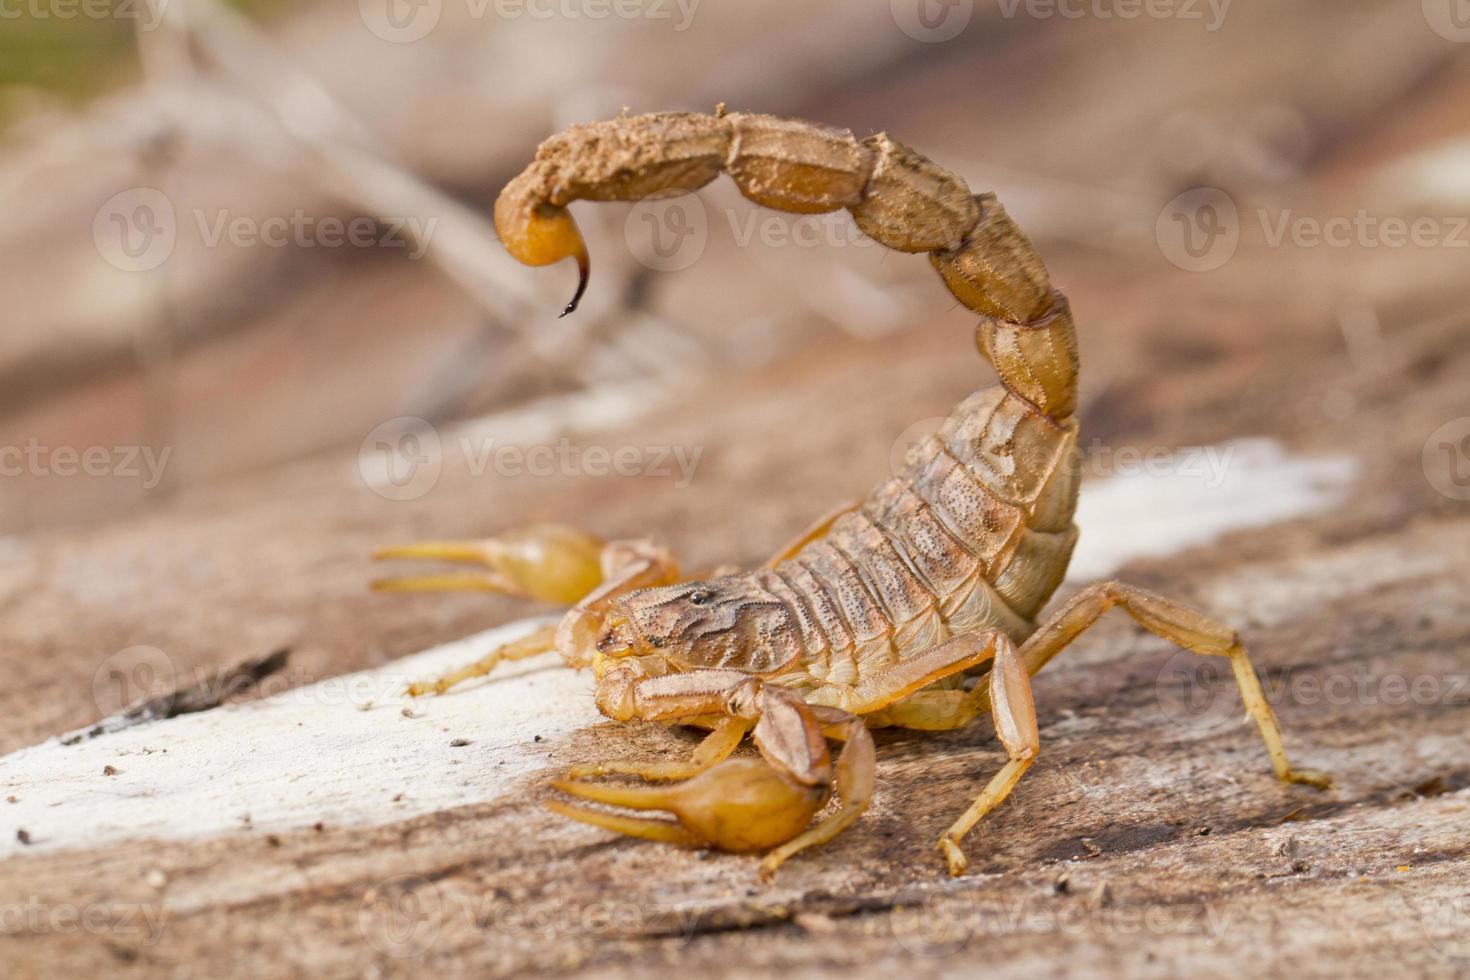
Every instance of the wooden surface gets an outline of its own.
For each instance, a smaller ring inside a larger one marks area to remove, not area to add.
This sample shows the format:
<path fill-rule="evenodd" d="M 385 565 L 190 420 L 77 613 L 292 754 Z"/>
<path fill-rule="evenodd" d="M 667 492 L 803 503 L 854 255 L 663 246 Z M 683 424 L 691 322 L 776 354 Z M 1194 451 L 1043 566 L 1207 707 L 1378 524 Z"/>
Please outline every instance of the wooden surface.
<path fill-rule="evenodd" d="M 715 369 L 657 389 L 593 393 L 592 410 L 552 406 L 471 429 L 530 444 L 699 450 L 695 478 L 478 475 L 452 450 L 432 492 L 390 501 L 364 484 L 356 440 L 293 462 L 271 462 L 108 517 L 6 537 L 0 577 L 1 749 L 0 800 L 0 957 L 6 975 L 511 975 L 531 971 L 604 975 L 729 975 L 764 969 L 825 975 L 1467 976 L 1470 963 L 1470 507 L 1454 480 L 1460 421 L 1470 415 L 1470 288 L 1463 249 L 1271 246 L 1255 227 L 1222 269 L 1191 275 L 1164 260 L 1151 229 L 1180 176 L 1152 167 L 1160 151 L 1127 136 L 1128 95 L 1179 96 L 1122 74 L 1056 80 L 982 109 L 966 59 L 953 58 L 848 99 L 828 95 L 824 119 L 911 117 L 915 143 L 985 185 L 984 159 L 1019 170 L 1040 153 L 1059 182 L 1103 168 L 1137 191 L 1114 238 L 1064 203 L 1112 200 L 1098 187 L 1012 206 L 1038 219 L 1041 248 L 1077 314 L 1083 354 L 1084 440 L 1099 439 L 1094 487 L 1117 474 L 1116 449 L 1167 450 L 1266 436 L 1296 460 L 1355 460 L 1352 486 L 1340 503 L 1127 563 L 1119 577 L 1199 605 L 1243 629 L 1297 760 L 1338 777 L 1329 793 L 1275 783 L 1256 735 L 1237 719 L 1228 683 L 1181 691 L 1178 651 L 1112 617 L 1036 680 L 1043 754 L 1011 799 L 970 837 L 971 874 L 948 880 L 933 841 L 1004 759 L 986 724 L 948 734 L 879 733 L 879 788 L 873 809 L 836 843 L 791 862 L 772 888 L 758 883 L 753 860 L 628 841 L 561 820 L 538 806 L 546 779 L 572 761 L 683 752 L 691 736 L 652 727 L 565 726 L 566 703 L 548 705 L 546 730 L 519 720 L 508 748 L 495 685 L 518 682 L 577 699 L 576 679 L 537 674 L 468 687 L 416 717 L 339 702 L 295 713 L 282 779 L 331 782 L 361 743 L 389 744 L 434 805 L 419 808 L 365 781 L 342 802 L 271 786 L 255 815 L 242 771 L 268 781 L 271 740 L 214 745 L 175 762 L 159 751 L 175 733 L 228 733 L 255 702 L 215 710 L 87 742 L 74 756 L 37 744 L 117 708 L 109 671 L 155 656 L 181 681 L 289 646 L 291 663 L 264 691 L 281 698 L 356 671 L 404 671 L 403 657 L 539 611 L 495 597 L 384 597 L 368 593 L 370 547 L 415 538 L 483 535 L 527 520 L 562 519 L 611 535 L 657 533 L 694 567 L 758 560 L 814 516 L 884 476 L 896 437 L 991 378 L 937 282 L 913 310 L 914 328 L 866 340 L 828 330 L 810 309 L 790 315 L 819 339 L 769 364 Z M 1400 168 L 1465 131 L 1465 58 L 1437 48 L 1433 83 L 1375 102 L 1337 64 L 1292 69 L 1297 103 L 1311 107 L 1317 154 L 1285 185 L 1229 184 L 1244 210 L 1455 215 L 1463 199 Z M 756 304 L 737 284 L 781 279 L 744 251 L 716 246 L 688 275 L 701 288 L 667 286 L 654 309 Z M 101 833 L 171 780 L 181 800 L 238 799 L 227 813 L 165 812 L 157 829 L 128 838 Z M 1087 90 L 1114 115 L 1057 136 L 1044 116 L 1050 92 Z M 1065 63 L 1118 61 L 1070 51 L 1071 35 L 1048 34 L 1024 50 Z M 1228 77 L 1220 98 L 1260 103 L 1276 82 Z M 94 390 L 46 411 L 72 421 L 109 403 Z M 1366 4 L 1336 41 L 1384 36 Z M 953 121 L 968 111 L 1011 129 L 1005 142 Z M 1403 56 L 1423 26 L 1403 22 L 1392 55 Z M 1321 32 L 1322 8 L 1282 28 Z M 1188 52 L 1183 33 L 1151 51 Z M 377 720 L 392 737 L 352 736 Z M 988 61 L 1000 96 L 1007 73 Z M 1113 531 L 1098 517 L 1082 536 Z"/>
<path fill-rule="evenodd" d="M 1242 625 L 1277 696 L 1277 707 L 1299 760 L 1336 773 L 1341 786 L 1326 795 L 1275 784 L 1251 730 L 1170 710 L 1159 679 L 1173 651 L 1115 621 L 1039 679 L 1043 761 L 972 841 L 974 874 L 957 882 L 943 878 L 932 840 L 1003 757 L 984 729 L 946 735 L 882 734 L 879 795 L 872 812 L 837 844 L 793 863 L 770 890 L 758 884 L 749 858 L 671 851 L 567 824 L 538 809 L 539 773 L 501 798 L 371 827 L 329 826 L 269 835 L 249 828 L 194 841 L 123 842 L 8 858 L 5 892 L 54 906 L 155 909 L 168 917 L 161 933 L 14 930 L 4 941 L 15 976 L 61 969 L 188 973 L 206 963 L 232 972 L 570 969 L 728 971 L 738 967 L 958 971 L 984 964 L 1006 976 L 1079 970 L 1168 974 L 1185 962 L 1205 972 L 1339 973 L 1342 969 L 1451 975 L 1463 970 L 1467 797 L 1466 594 L 1470 522 L 1424 480 L 1422 439 L 1456 408 L 1470 356 L 1462 323 L 1454 331 L 1406 324 L 1393 341 L 1423 367 L 1386 410 L 1321 422 L 1326 391 L 1368 393 L 1329 343 L 1312 363 L 1265 362 L 1245 382 L 1178 397 L 1168 443 L 1230 431 L 1268 432 L 1305 451 L 1351 450 L 1364 472 L 1342 508 L 1128 568 L 1126 578 L 1197 602 Z M 143 637 L 188 669 L 288 642 L 295 650 L 293 684 L 380 662 L 506 615 L 509 604 L 465 598 L 392 601 L 364 594 L 368 543 L 433 532 L 462 533 L 545 514 L 577 516 L 608 532 L 634 531 L 651 522 L 695 559 L 757 557 L 822 501 L 840 498 L 881 466 L 894 428 L 975 379 L 964 338 L 938 335 L 844 351 L 804 371 L 799 388 L 782 378 L 736 380 L 599 441 L 698 442 L 709 447 L 708 466 L 688 490 L 571 479 L 490 488 L 450 472 L 424 503 L 385 503 L 343 476 L 351 464 L 338 457 L 194 496 L 162 512 L 34 544 L 35 580 L 11 594 L 5 644 L 31 650 L 8 686 L 7 737 L 13 747 L 85 721 L 99 651 Z M 602 725 L 545 743 L 546 769 L 587 757 L 677 750 L 687 736 Z M 774 443 L 762 431 L 784 411 L 814 418 L 821 405 L 830 411 Z M 129 759 L 114 778 L 97 771 L 99 819 L 113 791 L 126 791 Z M 62 642 L 84 614 L 99 636 L 90 654 Z M 848 412 L 829 410 L 855 388 L 870 394 Z M 450 733 L 404 733 L 439 743 Z"/>

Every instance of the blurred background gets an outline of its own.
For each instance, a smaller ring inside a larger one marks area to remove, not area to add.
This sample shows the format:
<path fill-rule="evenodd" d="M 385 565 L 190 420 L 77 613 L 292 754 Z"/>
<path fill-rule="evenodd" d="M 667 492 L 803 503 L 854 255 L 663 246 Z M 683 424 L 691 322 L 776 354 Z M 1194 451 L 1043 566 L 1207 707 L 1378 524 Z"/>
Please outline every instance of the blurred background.
<path fill-rule="evenodd" d="M 845 214 L 801 219 L 753 211 L 724 180 L 673 208 L 578 206 L 596 264 L 591 290 L 578 316 L 555 320 L 575 281 L 572 268 L 521 269 L 500 250 L 488 215 L 495 195 L 545 137 L 569 124 L 631 111 L 730 108 L 811 117 L 866 134 L 884 129 L 1004 200 L 1072 296 L 1083 335 L 1089 425 L 1102 436 L 1138 424 L 1223 363 L 1222 348 L 1276 360 L 1327 346 L 1371 371 L 1383 367 L 1394 325 L 1454 307 L 1470 258 L 1470 13 L 1463 0 L 1299 0 L 860 0 L 376 0 L 284 3 L 207 0 L 14 0 L 0 8 L 0 291 L 4 321 L 0 336 L 0 533 L 93 522 L 165 501 L 185 490 L 327 451 L 355 448 L 389 420 L 514 419 L 506 435 L 577 405 L 585 418 L 663 403 L 706 382 L 917 332 L 967 335 L 968 325 L 922 261 L 884 253 L 858 236 Z M 1151 396 L 1135 398 L 1142 343 L 1163 358 L 1147 365 Z M 1327 419 L 1352 413 L 1355 395 L 1340 392 L 1321 407 Z"/>

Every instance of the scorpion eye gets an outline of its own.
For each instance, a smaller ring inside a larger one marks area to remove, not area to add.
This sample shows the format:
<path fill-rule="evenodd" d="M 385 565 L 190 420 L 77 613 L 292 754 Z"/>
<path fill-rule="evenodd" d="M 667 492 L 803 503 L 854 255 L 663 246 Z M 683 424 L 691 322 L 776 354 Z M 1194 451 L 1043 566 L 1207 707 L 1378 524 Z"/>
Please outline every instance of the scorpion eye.
<path fill-rule="evenodd" d="M 662 637 L 652 636 L 649 639 L 649 643 L 656 648 L 663 648 L 666 644 L 667 641 Z"/>
<path fill-rule="evenodd" d="M 702 606 L 713 600 L 713 592 L 703 589 L 697 589 L 689 594 L 687 598 L 690 603 L 697 606 Z"/>

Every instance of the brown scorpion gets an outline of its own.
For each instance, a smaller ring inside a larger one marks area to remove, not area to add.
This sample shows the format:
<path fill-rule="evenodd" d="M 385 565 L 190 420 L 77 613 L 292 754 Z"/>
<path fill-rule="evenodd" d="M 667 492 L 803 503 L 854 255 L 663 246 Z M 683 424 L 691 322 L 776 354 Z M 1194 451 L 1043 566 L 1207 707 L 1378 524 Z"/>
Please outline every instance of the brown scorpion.
<path fill-rule="evenodd" d="M 860 140 L 847 130 L 719 108 L 714 115 L 662 112 L 573 127 L 541 144 L 532 164 L 504 188 L 494 207 L 495 225 L 510 255 L 531 266 L 575 258 L 581 274 L 571 313 L 588 283 L 589 256 L 567 204 L 577 200 L 630 201 L 698 189 L 726 171 L 747 199 L 800 215 L 848 209 L 862 233 L 897 251 L 925 253 L 955 298 L 980 315 L 976 342 L 1001 379 L 962 401 L 939 430 L 910 450 L 902 474 L 880 484 L 867 498 L 826 515 L 757 569 L 684 582 L 672 554 L 647 540 L 605 542 L 564 526 L 534 526 L 480 542 L 434 542 L 378 551 L 379 558 L 429 558 L 480 563 L 486 572 L 380 580 L 385 590 L 485 589 L 573 605 L 560 621 L 437 681 L 411 686 L 415 697 L 491 671 L 496 664 L 556 649 L 571 667 L 594 669 L 598 709 L 614 721 L 640 719 L 710 728 L 689 761 L 580 765 L 554 787 L 566 794 L 625 810 L 662 810 L 670 819 L 550 801 L 565 816 L 628 835 L 692 846 L 768 852 L 760 866 L 765 876 L 804 848 L 830 840 L 861 817 L 874 793 L 875 752 L 869 727 L 954 730 L 989 712 L 1009 760 L 937 841 L 953 875 L 967 867 L 960 843 L 977 822 L 1007 797 L 1038 755 L 1039 736 L 1030 678 L 1115 605 L 1143 627 L 1195 654 L 1228 657 L 1244 704 L 1281 779 L 1327 788 L 1329 777 L 1290 765 L 1276 719 L 1235 630 L 1175 602 L 1116 581 L 1088 586 L 1044 620 L 1038 616 L 1063 579 L 1078 533 L 1073 518 L 1078 492 L 1077 347 L 1071 310 L 1028 241 L 992 194 L 973 195 L 964 181 L 883 133 Z M 613 773 L 673 786 L 642 786 L 595 781 Z M 749 733 L 761 758 L 730 758 Z M 835 788 L 841 805 L 812 824 Z M 843 743 L 834 761 L 827 740 Z"/>

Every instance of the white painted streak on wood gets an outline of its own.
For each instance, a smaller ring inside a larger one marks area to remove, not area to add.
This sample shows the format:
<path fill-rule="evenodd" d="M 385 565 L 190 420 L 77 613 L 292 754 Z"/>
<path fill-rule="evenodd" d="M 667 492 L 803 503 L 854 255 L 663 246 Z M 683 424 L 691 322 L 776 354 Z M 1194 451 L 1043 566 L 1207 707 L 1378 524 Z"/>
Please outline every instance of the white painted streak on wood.
<path fill-rule="evenodd" d="M 1166 556 L 1215 541 L 1227 532 L 1269 525 L 1334 508 L 1347 493 L 1358 471 L 1357 460 L 1346 456 L 1295 457 L 1272 439 L 1247 439 L 1156 454 L 1114 454 L 1107 458 L 1110 476 L 1083 484 L 1076 519 L 1081 535 L 1068 572 L 1068 581 L 1083 582 L 1104 578 L 1134 558 Z"/>
<path fill-rule="evenodd" d="M 1 805 L 0 855 L 64 848 L 78 848 L 130 839 L 192 839 L 253 828 L 259 832 L 301 830 L 320 821 L 333 826 L 385 824 L 449 807 L 496 800 L 526 776 L 544 769 L 548 741 L 601 721 L 591 698 L 591 676 L 566 670 L 554 654 L 501 668 L 492 678 L 471 682 L 443 697 L 411 701 L 402 695 L 404 684 L 464 664 L 545 621 L 528 619 L 397 661 L 381 669 L 321 681 L 273 697 L 139 726 L 68 747 L 52 741 L 0 758 L 0 787 L 18 802 Z M 1273 442 L 1257 440 L 1213 447 L 1213 458 L 1123 472 L 1085 485 L 1079 518 L 1084 533 L 1071 571 L 1077 580 L 1103 577 L 1134 557 L 1169 554 L 1207 542 L 1230 530 L 1260 526 L 1330 508 L 1347 490 L 1357 466 L 1351 458 L 1294 458 Z M 24 828 L 33 842 L 21 845 L 14 831 Z"/>
<path fill-rule="evenodd" d="M 472 682 L 443 697 L 412 700 L 402 694 L 405 684 L 468 662 L 545 620 L 529 620 L 492 630 L 394 662 L 383 669 L 332 678 L 264 699 L 146 724 L 66 747 L 54 741 L 18 751 L 0 761 L 0 787 L 18 802 L 1 805 L 0 854 L 94 845 L 131 838 L 188 839 L 242 830 L 279 831 L 307 828 L 320 821 L 329 825 L 386 823 L 439 809 L 496 799 L 525 774 L 542 769 L 548 741 L 601 720 L 591 699 L 591 677 L 564 668 L 554 654 L 506 666 L 491 679 Z M 17 829 L 26 829 L 33 843 L 19 844 Z"/>

